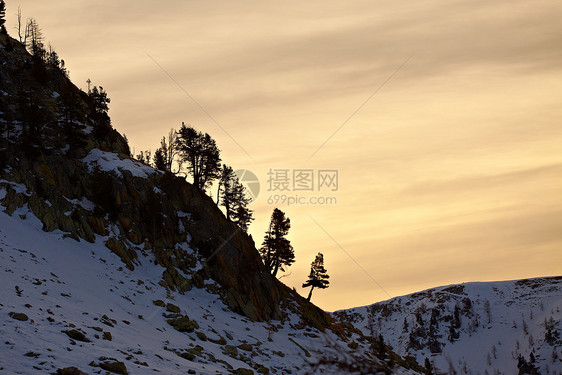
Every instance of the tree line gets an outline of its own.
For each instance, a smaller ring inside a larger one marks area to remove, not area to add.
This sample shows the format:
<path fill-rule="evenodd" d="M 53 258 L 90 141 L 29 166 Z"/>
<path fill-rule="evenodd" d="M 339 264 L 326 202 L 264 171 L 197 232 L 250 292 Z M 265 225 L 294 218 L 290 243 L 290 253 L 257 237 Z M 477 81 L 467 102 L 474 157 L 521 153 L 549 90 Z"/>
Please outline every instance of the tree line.
<path fill-rule="evenodd" d="M 215 141 L 208 133 L 204 133 L 182 123 L 180 130 L 171 129 L 167 136 L 162 137 L 159 148 L 153 154 L 150 150 L 142 151 L 136 155 L 136 159 L 166 173 L 191 175 L 193 186 L 205 193 L 210 189 L 214 182 L 217 182 L 217 204 L 224 207 L 226 218 L 234 223 L 246 233 L 250 224 L 254 220 L 253 211 L 248 207 L 251 200 L 247 195 L 246 188 L 239 180 L 232 167 L 221 162 L 220 151 Z"/>
<path fill-rule="evenodd" d="M 6 29 L 6 4 L 4 0 L 0 0 L 0 32 L 3 47 L 7 52 L 23 47 L 28 51 L 29 55 L 24 55 L 8 68 L 22 74 L 23 80 L 32 79 L 28 84 L 19 86 L 15 84 L 8 87 L 13 95 L 0 97 L 0 164 L 4 164 L 12 157 L 14 148 L 22 150 L 27 156 L 36 156 L 47 139 L 62 139 L 69 145 L 69 154 L 81 149 L 85 143 L 85 137 L 82 130 L 90 120 L 93 120 L 94 130 L 97 131 L 104 127 L 103 132 L 111 130 L 107 109 L 108 98 L 101 88 L 97 92 L 102 96 L 97 98 L 92 95 L 81 95 L 68 79 L 68 72 L 64 62 L 50 44 L 46 45 L 41 28 L 33 17 L 23 20 L 21 8 L 18 8 L 17 36 L 20 40 L 10 38 Z M 57 89 L 51 96 L 43 88 Z M 86 108 L 80 108 L 78 103 L 83 100 Z M 9 82 L 1 82 L 5 86 Z"/>
<path fill-rule="evenodd" d="M 58 54 L 50 44 L 46 46 L 41 28 L 35 18 L 30 17 L 23 21 L 22 11 L 18 6 L 17 19 L 17 32 L 19 41 L 28 51 L 32 56 L 35 63 L 41 63 L 37 65 L 46 65 L 57 68 L 68 77 L 68 72 L 65 65 L 65 61 L 59 58 Z M 0 0 L 0 35 L 8 35 L 5 25 L 6 21 L 6 7 L 5 0 Z M 5 48 L 9 50 L 14 49 L 9 39 Z M 42 66 L 36 66 L 33 68 L 39 68 Z"/>
<path fill-rule="evenodd" d="M 149 150 L 139 152 L 135 157 L 140 161 L 166 173 L 171 173 L 175 174 L 184 173 L 191 176 L 193 186 L 205 193 L 217 181 L 217 191 L 216 200 L 217 204 L 224 207 L 225 217 L 246 232 L 250 223 L 254 220 L 253 211 L 248 207 L 251 200 L 247 195 L 246 189 L 234 172 L 232 167 L 221 163 L 220 151 L 215 141 L 208 133 L 204 133 L 182 123 L 181 127 L 178 131 L 171 129 L 167 136 L 162 137 L 159 148 L 153 153 Z M 270 223 L 258 252 L 266 268 L 276 278 L 279 271 L 285 272 L 295 261 L 295 255 L 293 247 L 287 237 L 291 225 L 290 220 L 281 209 L 275 208 L 270 219 Z M 310 300 L 314 289 L 326 289 L 329 285 L 329 277 L 325 268 L 323 254 L 319 252 L 312 264 L 308 279 L 302 286 L 311 288 L 307 299 Z"/>

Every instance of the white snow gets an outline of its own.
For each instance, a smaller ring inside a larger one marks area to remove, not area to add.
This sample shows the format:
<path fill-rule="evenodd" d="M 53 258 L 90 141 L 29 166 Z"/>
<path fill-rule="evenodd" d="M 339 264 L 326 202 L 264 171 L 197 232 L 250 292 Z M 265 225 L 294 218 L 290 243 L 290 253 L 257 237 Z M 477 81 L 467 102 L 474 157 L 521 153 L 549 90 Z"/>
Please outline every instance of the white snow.
<path fill-rule="evenodd" d="M 134 160 L 128 159 L 120 159 L 118 155 L 119 154 L 103 151 L 96 148 L 91 150 L 87 156 L 82 161 L 88 164 L 91 171 L 96 163 L 101 170 L 109 172 L 110 171 L 116 172 L 118 176 L 122 176 L 122 171 L 127 171 L 131 172 L 133 176 L 138 177 L 147 178 L 150 174 L 159 173 L 158 171 L 153 168 Z"/>
<path fill-rule="evenodd" d="M 532 351 L 541 374 L 562 374 L 562 352 L 559 345 L 551 345 L 545 342 L 545 321 L 553 321 L 559 332 L 562 331 L 562 278 L 540 278 L 518 281 L 471 283 L 439 287 L 367 306 L 344 310 L 355 321 L 354 325 L 367 334 L 377 336 L 381 334 L 399 355 L 413 355 L 421 365 L 428 357 L 441 372 L 448 373 L 452 365 L 457 374 L 517 374 L 517 355 L 521 355 L 528 361 Z M 419 350 L 410 346 L 410 334 L 421 328 L 417 315 L 422 319 L 424 335 L 416 335 L 422 343 L 426 344 L 429 336 L 432 309 L 439 313 L 434 335 L 442 345 L 442 353 L 431 353 L 427 346 Z M 455 305 L 460 309 L 460 327 L 456 329 L 460 337 L 452 342 L 448 338 L 451 319 L 454 315 Z M 466 299 L 470 300 L 470 307 L 463 311 Z M 403 328 L 405 319 L 408 325 L 407 329 Z M 553 361 L 553 353 L 559 358 Z"/>
<path fill-rule="evenodd" d="M 301 318 L 290 312 L 284 322 L 254 323 L 228 309 L 216 294 L 196 288 L 182 295 L 159 286 L 164 269 L 153 264 L 153 254 L 137 251 L 139 258 L 134 271 L 126 269 L 120 259 L 105 247 L 104 242 L 107 238 L 98 236 L 94 244 L 63 237 L 62 231 L 42 232 L 42 223 L 25 207 L 17 210 L 12 217 L 0 211 L 0 374 L 35 374 L 54 373 L 59 368 L 75 366 L 87 373 L 100 373 L 100 367 L 90 367 L 90 362 L 99 363 L 103 357 L 112 358 L 125 363 L 129 374 L 185 374 L 189 368 L 199 374 L 228 374 L 230 365 L 233 369 L 262 365 L 274 373 L 304 374 L 320 353 L 330 352 L 337 356 L 341 355 L 330 343 L 346 348 L 332 332 L 323 333 L 311 328 L 294 328 Z M 152 304 L 159 299 L 177 306 L 201 327 L 195 333 L 179 333 L 166 322 L 166 309 Z M 236 347 L 245 343 L 252 345 L 253 353 L 237 348 L 238 355 L 234 358 L 226 354 L 227 344 Z M 84 333 L 90 342 L 71 340 L 63 331 L 77 329 Z M 174 352 L 197 348 L 201 354 L 190 360 L 182 358 Z M 15 320 L 8 315 L 12 312 L 24 313 L 30 318 L 26 321 Z M 112 341 L 103 340 L 103 332 L 111 332 Z M 310 359 L 298 345 L 312 353 Z M 226 339 L 226 344 L 209 340 Z M 396 371 L 396 374 L 412 374 L 407 371 Z M 181 244 L 182 248 L 189 249 L 189 244 Z M 337 374 L 335 370 L 324 374 Z M 355 334 L 350 340 L 358 339 Z M 208 339 L 202 339 L 202 332 Z"/>
<path fill-rule="evenodd" d="M 20 194 L 25 193 L 26 195 L 30 195 L 29 194 L 27 187 L 23 184 L 19 183 L 19 184 L 14 182 L 3 179 L 0 179 L 0 184 L 6 184 L 10 185 L 11 188 L 15 190 L 16 193 Z"/>
<path fill-rule="evenodd" d="M 78 206 L 87 211 L 88 211 L 92 212 L 95 208 L 95 203 L 84 197 L 83 196 L 81 200 L 76 199 L 72 199 L 72 200 L 65 197 L 66 200 L 71 203 L 75 206 Z"/>

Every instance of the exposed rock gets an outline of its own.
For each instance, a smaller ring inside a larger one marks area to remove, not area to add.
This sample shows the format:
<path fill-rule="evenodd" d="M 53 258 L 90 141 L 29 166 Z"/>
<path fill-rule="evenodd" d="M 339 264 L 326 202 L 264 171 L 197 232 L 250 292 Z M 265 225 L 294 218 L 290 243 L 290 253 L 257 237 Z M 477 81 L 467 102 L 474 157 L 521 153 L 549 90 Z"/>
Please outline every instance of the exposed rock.
<path fill-rule="evenodd" d="M 190 352 L 177 352 L 178 356 L 179 356 L 187 360 L 192 361 L 194 360 L 196 356 Z"/>
<path fill-rule="evenodd" d="M 88 374 L 84 372 L 75 367 L 66 367 L 68 368 L 58 369 L 57 371 L 57 375 L 86 375 Z"/>
<path fill-rule="evenodd" d="M 227 355 L 231 357 L 236 358 L 238 354 L 238 350 L 235 346 L 229 345 L 225 345 L 223 349 L 223 354 Z"/>
<path fill-rule="evenodd" d="M 192 289 L 193 282 L 191 280 L 187 279 L 180 275 L 176 268 L 170 265 L 163 273 L 163 278 L 169 288 L 173 290 L 178 290 L 181 294 Z"/>
<path fill-rule="evenodd" d="M 117 374 L 121 374 L 126 375 L 128 374 L 125 364 L 123 362 L 115 361 L 106 361 L 100 363 L 99 366 L 103 369 L 110 372 Z"/>
<path fill-rule="evenodd" d="M 264 374 L 266 375 L 270 373 L 270 369 L 262 365 L 257 365 L 255 368 L 258 373 L 260 374 Z"/>
<path fill-rule="evenodd" d="M 72 330 L 61 331 L 64 333 L 72 339 L 83 342 L 90 342 L 90 341 L 83 332 L 80 331 L 76 329 L 72 329 Z"/>
<path fill-rule="evenodd" d="M 134 269 L 132 262 L 137 257 L 136 253 L 125 246 L 122 241 L 114 237 L 110 237 L 106 242 L 106 246 L 114 253 L 119 256 L 129 269 L 132 270 Z"/>
<path fill-rule="evenodd" d="M 218 345 L 225 345 L 227 342 L 225 338 L 221 336 L 219 337 L 221 338 L 217 339 L 208 338 L 209 341 L 214 343 Z"/>
<path fill-rule="evenodd" d="M 237 346 L 237 347 L 242 350 L 247 351 L 252 351 L 253 349 L 252 345 L 251 345 L 247 343 L 243 343 Z"/>
<path fill-rule="evenodd" d="M 16 320 L 22 321 L 26 321 L 28 320 L 28 316 L 26 314 L 22 313 L 19 313 L 11 312 L 10 311 L 9 316 Z"/>
<path fill-rule="evenodd" d="M 166 309 L 169 313 L 170 312 L 178 314 L 181 312 L 181 309 L 177 306 L 171 303 L 169 303 L 166 305 Z"/>
<path fill-rule="evenodd" d="M 199 328 L 199 326 L 196 321 L 190 320 L 188 316 L 182 316 L 182 317 L 174 319 L 170 319 L 166 321 L 175 329 L 178 331 L 183 332 L 193 332 L 194 330 Z"/>
<path fill-rule="evenodd" d="M 234 369 L 233 374 L 236 375 L 254 375 L 254 371 L 250 369 L 240 368 L 239 368 L 235 370 Z"/>

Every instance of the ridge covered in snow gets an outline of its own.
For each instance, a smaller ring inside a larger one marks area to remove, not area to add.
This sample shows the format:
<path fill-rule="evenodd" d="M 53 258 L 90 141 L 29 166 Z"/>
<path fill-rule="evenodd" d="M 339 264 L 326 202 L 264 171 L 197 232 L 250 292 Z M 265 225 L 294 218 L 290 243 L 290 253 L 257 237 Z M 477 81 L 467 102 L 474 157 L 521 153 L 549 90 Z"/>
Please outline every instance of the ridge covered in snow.
<path fill-rule="evenodd" d="M 340 311 L 333 313 L 342 320 L 350 322 L 363 331 L 366 335 L 381 336 L 398 354 L 415 356 L 420 364 L 429 363 L 436 373 L 461 374 L 518 374 L 533 373 L 531 368 L 543 375 L 562 374 L 562 323 L 562 276 L 511 281 L 468 283 L 439 287 L 366 306 Z"/>

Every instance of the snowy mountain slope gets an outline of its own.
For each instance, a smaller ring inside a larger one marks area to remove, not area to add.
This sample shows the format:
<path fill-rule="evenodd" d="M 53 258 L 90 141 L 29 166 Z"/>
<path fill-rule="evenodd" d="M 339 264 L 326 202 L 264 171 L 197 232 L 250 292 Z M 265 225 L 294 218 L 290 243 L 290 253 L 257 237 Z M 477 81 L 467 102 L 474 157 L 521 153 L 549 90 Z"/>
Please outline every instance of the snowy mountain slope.
<path fill-rule="evenodd" d="M 114 129 L 108 114 L 108 98 L 100 86 L 84 92 L 71 83 L 66 70 L 57 61 L 43 59 L 41 53 L 30 54 L 20 42 L 4 34 L 0 36 L 0 230 L 0 374 L 60 373 L 65 374 L 98 373 L 232 373 L 236 374 L 377 373 L 411 374 L 410 368 L 421 369 L 414 362 L 401 359 L 386 346 L 368 340 L 350 325 L 342 324 L 273 277 L 264 266 L 252 237 L 228 219 L 205 192 L 170 172 L 163 173 L 133 159 L 126 138 Z"/>
<path fill-rule="evenodd" d="M 399 355 L 413 354 L 422 365 L 428 359 L 437 373 L 476 374 L 508 374 L 531 373 L 531 367 L 535 367 L 542 374 L 562 374 L 562 325 L 560 321 L 562 314 L 562 277 L 554 277 L 512 281 L 476 283 L 469 283 L 440 287 L 362 307 L 345 310 L 334 313 L 339 318 L 352 323 L 366 334 L 376 336 L 381 335 Z M 530 356 L 535 358 L 532 365 Z"/>
<path fill-rule="evenodd" d="M 42 223 L 25 207 L 18 209 L 11 217 L 0 211 L 0 336 L 0 374 L 54 373 L 61 368 L 76 367 L 88 374 L 105 372 L 137 374 L 151 374 L 155 372 L 170 374 L 262 373 L 267 374 L 340 373 L 323 365 L 314 370 L 312 365 L 328 353 L 341 357 L 353 353 L 340 338 L 330 331 L 323 332 L 304 326 L 297 315 L 288 310 L 287 320 L 255 323 L 229 310 L 217 295 L 204 288 L 195 288 L 182 295 L 161 286 L 162 267 L 153 265 L 152 255 L 145 253 L 133 271 L 124 268 L 120 259 L 105 247 L 104 238 L 99 237 L 94 244 L 65 237 L 62 231 L 42 232 Z M 366 345 L 362 344 L 353 351 L 364 356 Z M 396 368 L 394 374 L 405 374 L 414 372 Z M 349 337 L 349 342 L 359 341 L 360 336 L 356 334 Z M 348 353 L 337 353 L 343 347 Z M 0 196 L 6 193 L 0 189 Z"/>

